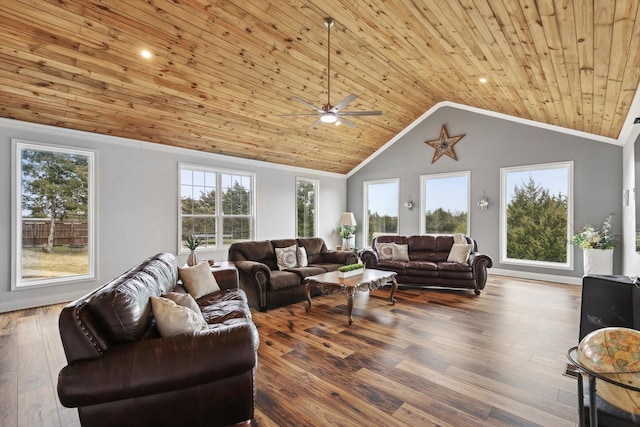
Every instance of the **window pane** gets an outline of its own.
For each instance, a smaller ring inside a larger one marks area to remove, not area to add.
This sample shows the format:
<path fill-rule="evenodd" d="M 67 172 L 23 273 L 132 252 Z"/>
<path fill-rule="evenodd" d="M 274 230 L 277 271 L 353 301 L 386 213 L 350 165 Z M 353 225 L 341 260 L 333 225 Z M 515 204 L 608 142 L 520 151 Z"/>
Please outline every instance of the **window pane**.
<path fill-rule="evenodd" d="M 251 232 L 251 222 L 249 218 L 233 218 L 225 217 L 223 220 L 223 244 L 226 245 L 239 241 L 246 241 L 251 240 L 252 233 Z"/>
<path fill-rule="evenodd" d="M 388 181 L 390 182 L 371 183 L 367 183 L 367 192 L 368 242 L 370 243 L 375 236 L 386 234 L 398 234 L 398 221 L 399 185 L 398 181 Z"/>
<path fill-rule="evenodd" d="M 192 216 L 186 217 L 182 216 L 182 249 L 186 249 L 186 240 L 189 235 L 194 235 L 200 239 L 203 247 L 216 247 L 216 221 L 215 217 L 204 217 Z"/>
<path fill-rule="evenodd" d="M 317 182 L 309 180 L 298 179 L 296 183 L 297 188 L 296 193 L 297 232 L 297 237 L 314 237 L 316 234 L 315 230 L 316 218 L 316 204 Z"/>
<path fill-rule="evenodd" d="M 460 233 L 468 234 L 468 222 L 469 184 L 468 173 L 436 175 L 423 177 L 424 181 L 425 219 L 423 233 L 446 234 Z"/>
<path fill-rule="evenodd" d="M 511 168 L 503 170 L 503 194 L 505 210 L 502 215 L 506 231 L 506 259 L 552 263 L 564 265 L 568 264 L 569 254 L 568 232 L 569 214 L 570 167 L 567 163 L 559 166 L 546 166 Z"/>
<path fill-rule="evenodd" d="M 62 150 L 18 144 L 20 191 L 18 199 L 20 213 L 17 226 L 19 231 L 17 249 L 21 255 L 16 270 L 16 286 L 42 284 L 64 278 L 89 277 L 93 275 L 91 247 L 91 208 L 90 181 L 93 173 L 92 160 L 92 153 L 82 153 L 71 150 Z"/>
<path fill-rule="evenodd" d="M 223 174 L 222 177 L 222 207 L 224 215 L 251 215 L 251 190 L 249 186 L 242 185 L 244 183 L 251 182 L 246 180 L 241 176 L 229 175 Z"/>

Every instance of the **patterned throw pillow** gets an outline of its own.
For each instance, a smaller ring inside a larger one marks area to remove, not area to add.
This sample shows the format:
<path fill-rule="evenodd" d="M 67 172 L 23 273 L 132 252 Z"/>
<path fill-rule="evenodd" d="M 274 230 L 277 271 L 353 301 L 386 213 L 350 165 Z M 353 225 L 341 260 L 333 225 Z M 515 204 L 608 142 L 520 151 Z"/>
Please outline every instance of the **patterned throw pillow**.
<path fill-rule="evenodd" d="M 288 247 L 282 248 L 275 248 L 276 258 L 277 263 L 279 270 L 285 270 L 291 268 L 295 268 L 297 265 L 297 245 L 293 245 Z"/>
<path fill-rule="evenodd" d="M 376 249 L 378 253 L 380 261 L 381 260 L 392 260 L 393 258 L 393 243 L 377 243 L 376 245 Z"/>
<path fill-rule="evenodd" d="M 410 262 L 408 261 L 410 261 L 408 253 L 408 244 L 402 245 L 394 243 L 392 245 L 392 259 L 396 261 Z"/>

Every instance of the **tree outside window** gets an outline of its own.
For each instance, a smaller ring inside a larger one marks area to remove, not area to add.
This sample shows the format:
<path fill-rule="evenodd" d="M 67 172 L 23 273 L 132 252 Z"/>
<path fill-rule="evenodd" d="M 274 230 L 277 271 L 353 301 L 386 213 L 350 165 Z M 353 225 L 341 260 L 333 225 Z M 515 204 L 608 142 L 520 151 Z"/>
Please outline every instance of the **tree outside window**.
<path fill-rule="evenodd" d="M 16 142 L 16 165 L 17 177 L 20 183 L 16 200 L 16 262 L 14 266 L 14 283 L 16 287 L 54 283 L 70 279 L 86 279 L 94 276 L 93 255 L 92 187 L 93 177 L 93 153 L 73 149 L 55 148 L 20 142 Z"/>
<path fill-rule="evenodd" d="M 570 268 L 571 262 L 570 238 L 569 234 L 572 208 L 571 204 L 572 162 L 509 168 L 503 168 L 502 173 L 502 218 L 503 238 L 501 254 L 504 262 L 528 264 L 556 268 Z"/>
<path fill-rule="evenodd" d="M 317 207 L 318 181 L 301 178 L 296 178 L 296 219 L 297 237 L 315 237 L 317 224 Z"/>
<path fill-rule="evenodd" d="M 422 194 L 424 202 L 422 206 L 422 221 L 421 229 L 424 234 L 449 234 L 458 233 L 469 234 L 468 223 L 469 201 L 469 178 L 470 174 L 468 171 L 451 173 L 430 175 L 421 177 Z"/>
<path fill-rule="evenodd" d="M 365 227 L 366 245 L 370 244 L 374 238 L 380 235 L 391 234 L 398 234 L 399 198 L 399 179 L 389 179 L 391 180 L 368 181 L 364 183 L 365 204 L 366 210 Z"/>
<path fill-rule="evenodd" d="M 188 236 L 194 235 L 200 239 L 202 243 L 198 250 L 214 249 L 229 245 L 236 241 L 251 240 L 253 236 L 253 224 L 254 220 L 253 207 L 253 174 L 231 173 L 198 166 L 181 165 L 180 170 L 181 207 L 180 216 L 180 252 L 187 251 L 186 240 Z"/>

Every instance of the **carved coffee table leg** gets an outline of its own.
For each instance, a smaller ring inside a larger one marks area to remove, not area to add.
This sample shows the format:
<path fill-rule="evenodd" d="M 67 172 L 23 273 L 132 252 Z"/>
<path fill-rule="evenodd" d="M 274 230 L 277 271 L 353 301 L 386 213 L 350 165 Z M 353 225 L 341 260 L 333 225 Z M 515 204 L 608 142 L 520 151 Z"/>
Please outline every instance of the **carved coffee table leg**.
<path fill-rule="evenodd" d="M 308 281 L 305 285 L 305 293 L 308 304 L 306 310 L 308 312 L 310 312 L 312 300 L 311 302 L 311 296 L 310 287 L 311 287 L 309 282 Z"/>
<path fill-rule="evenodd" d="M 347 294 L 348 312 L 348 319 L 349 325 L 353 325 L 353 321 L 352 314 L 355 296 L 357 292 L 357 287 L 353 286 L 351 286 L 346 289 Z"/>
<path fill-rule="evenodd" d="M 390 295 L 390 299 L 389 299 L 392 305 L 395 305 L 396 301 L 395 294 L 397 290 L 398 286 L 397 279 L 396 281 L 395 275 L 391 277 L 392 283 L 392 287 Z"/>

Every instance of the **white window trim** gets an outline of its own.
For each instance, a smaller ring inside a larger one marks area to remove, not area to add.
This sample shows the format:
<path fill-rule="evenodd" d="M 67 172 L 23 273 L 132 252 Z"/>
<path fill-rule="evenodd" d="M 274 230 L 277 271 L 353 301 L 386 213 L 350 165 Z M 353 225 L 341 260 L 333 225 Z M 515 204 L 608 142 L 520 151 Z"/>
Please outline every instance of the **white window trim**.
<path fill-rule="evenodd" d="M 426 181 L 431 178 L 437 179 L 451 177 L 467 176 L 467 219 L 466 234 L 470 236 L 471 231 L 470 226 L 471 208 L 470 210 L 471 190 L 470 192 L 471 175 L 471 171 L 461 171 L 459 172 L 451 172 L 435 174 L 421 175 L 420 178 L 420 235 L 429 234 L 434 234 L 432 233 L 426 233 L 426 199 L 425 195 L 426 187 Z"/>
<path fill-rule="evenodd" d="M 318 232 L 319 222 L 318 218 L 319 198 L 319 189 L 320 181 L 316 179 L 307 178 L 303 177 L 296 177 L 295 188 L 294 200 L 295 212 L 295 231 L 296 237 L 298 232 L 298 225 L 297 202 L 297 198 L 298 182 L 305 182 L 313 184 L 315 193 L 314 214 L 314 220 L 313 218 L 314 226 L 314 237 L 318 237 Z"/>
<path fill-rule="evenodd" d="M 256 176 L 255 172 L 241 170 L 227 169 L 181 162 L 178 162 L 178 180 L 177 203 L 177 215 L 178 219 L 177 234 L 177 254 L 182 255 L 187 254 L 191 251 L 182 247 L 182 216 L 181 193 L 181 172 L 183 168 L 211 172 L 216 174 L 216 206 L 220 208 L 215 216 L 216 220 L 216 236 L 220 236 L 216 240 L 216 247 L 200 247 L 197 253 L 209 253 L 226 249 L 229 245 L 222 245 L 222 220 L 224 216 L 221 210 L 220 190 L 220 175 L 225 174 L 249 176 L 251 180 L 251 213 L 250 218 L 251 234 L 250 239 L 254 240 L 257 234 L 256 225 L 257 210 L 256 207 Z"/>
<path fill-rule="evenodd" d="M 97 274 L 96 261 L 97 236 L 96 229 L 95 188 L 96 173 L 95 162 L 95 151 L 89 149 L 68 147 L 39 142 L 35 142 L 18 139 L 12 139 L 12 205 L 11 209 L 12 223 L 12 269 L 11 290 L 13 291 L 60 285 L 95 279 Z M 22 267 L 22 213 L 22 190 L 21 186 L 22 180 L 21 153 L 25 149 L 29 149 L 87 156 L 89 169 L 88 184 L 88 219 L 89 223 L 88 230 L 88 270 L 87 274 L 37 280 L 23 281 L 21 277 Z"/>
<path fill-rule="evenodd" d="M 400 210 L 399 206 L 400 200 L 400 178 L 389 178 L 387 179 L 371 180 L 367 181 L 363 181 L 363 219 L 361 241 L 363 242 L 362 247 L 368 247 L 371 243 L 371 241 L 367 241 L 369 220 L 368 217 L 368 186 L 372 185 L 388 183 L 396 183 L 398 186 L 398 200 L 395 202 L 398 207 L 398 215 L 397 230 L 396 234 L 398 234 L 400 229 Z"/>
<path fill-rule="evenodd" d="M 573 270 L 574 266 L 574 262 L 573 251 L 570 244 L 571 234 L 571 226 L 573 223 L 574 201 L 574 174 L 573 161 L 559 162 L 509 167 L 500 168 L 500 263 L 506 264 L 544 268 L 564 270 Z M 567 234 L 566 238 L 567 246 L 567 263 L 556 263 L 544 261 L 526 260 L 507 258 L 507 238 L 506 215 L 506 197 L 507 199 L 506 177 L 509 172 L 551 169 L 555 169 L 568 168 L 567 220 Z"/>

